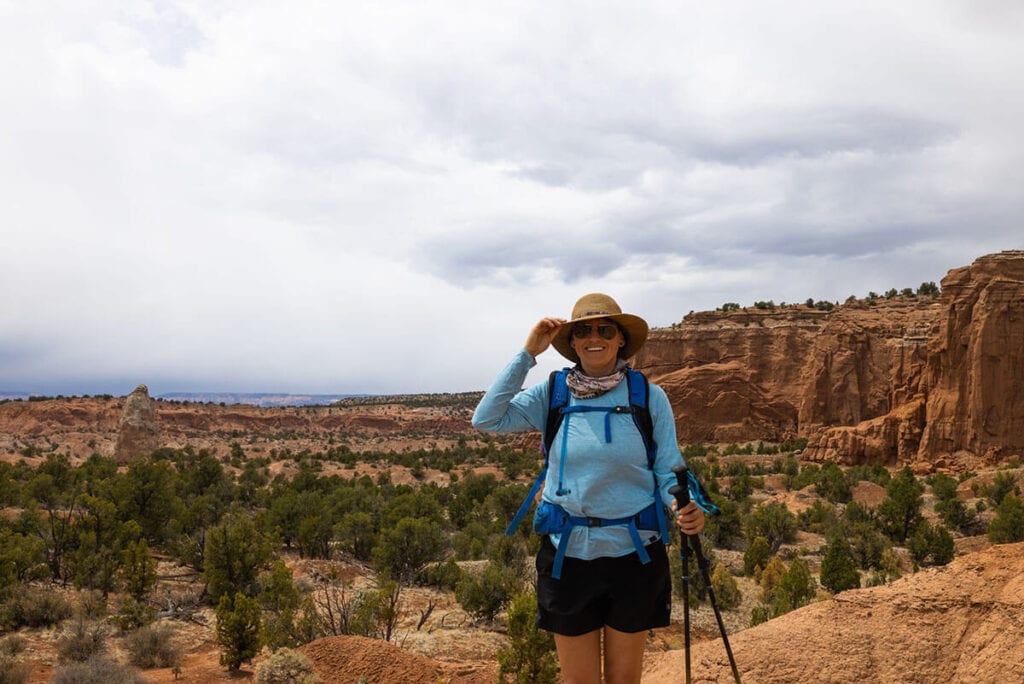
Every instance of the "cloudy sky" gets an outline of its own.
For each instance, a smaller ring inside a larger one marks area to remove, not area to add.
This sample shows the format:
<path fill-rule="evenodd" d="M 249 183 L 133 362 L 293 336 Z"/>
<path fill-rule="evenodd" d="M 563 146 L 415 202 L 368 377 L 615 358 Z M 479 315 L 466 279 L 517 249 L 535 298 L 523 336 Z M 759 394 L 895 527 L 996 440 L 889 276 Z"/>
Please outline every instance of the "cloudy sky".
<path fill-rule="evenodd" d="M 567 316 L 580 293 L 605 290 L 656 327 L 729 302 L 835 300 L 930 282 L 984 254 L 1024 246 L 1024 5 L 1014 0 L 659 2 L 349 2 L 0 0 L 0 392 L 125 394 L 144 382 L 153 394 L 183 391 L 358 393 L 478 390 L 486 386 L 542 314 Z M 562 363 L 551 349 L 532 378 Z"/>

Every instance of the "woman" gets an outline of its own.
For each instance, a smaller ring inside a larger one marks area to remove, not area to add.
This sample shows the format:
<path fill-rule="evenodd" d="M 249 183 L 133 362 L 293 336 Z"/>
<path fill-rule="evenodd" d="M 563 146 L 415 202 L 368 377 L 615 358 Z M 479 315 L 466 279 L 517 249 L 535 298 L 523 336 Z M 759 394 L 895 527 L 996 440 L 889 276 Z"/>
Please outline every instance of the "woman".
<path fill-rule="evenodd" d="M 575 364 L 565 381 L 569 390 L 568 405 L 577 411 L 565 414 L 553 440 L 538 513 L 556 511 L 583 522 L 553 530 L 535 517 L 535 530 L 547 532 L 537 557 L 538 627 L 553 632 L 563 679 L 567 684 L 600 683 L 603 669 L 606 683 L 639 683 L 647 630 L 670 624 L 671 580 L 665 544 L 657 527 L 622 523 L 653 507 L 661 514 L 663 506 L 676 510 L 668 490 L 676 481 L 671 468 L 683 461 L 677 445 L 673 412 L 664 391 L 650 383 L 648 405 L 653 424 L 653 465 L 649 461 L 643 436 L 629 413 L 608 410 L 630 405 L 626 360 L 636 354 L 647 338 L 648 326 L 641 317 L 623 313 L 611 296 L 595 293 L 579 298 L 569 319 L 543 317 L 530 332 L 524 346 L 483 397 L 474 414 L 473 425 L 479 429 L 500 432 L 545 430 L 552 386 L 548 381 L 519 391 L 538 356 L 551 346 Z M 686 534 L 697 534 L 704 526 L 704 513 L 692 502 L 675 514 L 678 527 Z"/>

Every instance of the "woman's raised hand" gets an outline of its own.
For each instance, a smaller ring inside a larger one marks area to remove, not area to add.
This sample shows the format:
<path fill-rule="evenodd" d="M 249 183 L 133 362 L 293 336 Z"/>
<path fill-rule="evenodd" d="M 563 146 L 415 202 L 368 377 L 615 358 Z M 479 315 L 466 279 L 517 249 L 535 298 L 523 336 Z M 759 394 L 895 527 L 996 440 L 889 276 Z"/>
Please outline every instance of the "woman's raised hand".
<path fill-rule="evenodd" d="M 540 320 L 531 330 L 527 338 L 524 348 L 532 357 L 537 357 L 547 349 L 560 328 L 566 323 L 565 319 L 553 317 L 545 317 Z"/>

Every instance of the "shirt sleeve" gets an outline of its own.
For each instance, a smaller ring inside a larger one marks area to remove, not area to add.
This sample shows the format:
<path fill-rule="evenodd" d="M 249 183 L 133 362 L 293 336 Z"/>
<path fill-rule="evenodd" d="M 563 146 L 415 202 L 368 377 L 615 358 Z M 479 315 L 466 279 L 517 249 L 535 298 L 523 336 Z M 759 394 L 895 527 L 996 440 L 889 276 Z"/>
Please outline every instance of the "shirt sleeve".
<path fill-rule="evenodd" d="M 477 429 L 493 432 L 525 432 L 533 430 L 542 430 L 546 421 L 548 387 L 545 382 L 524 390 L 522 388 L 529 370 L 536 365 L 536 360 L 524 349 L 519 351 L 509 364 L 505 367 L 485 394 L 476 408 L 472 418 L 472 425 Z"/>
<path fill-rule="evenodd" d="M 654 469 L 657 487 L 664 505 L 670 508 L 674 498 L 668 491 L 677 481 L 672 468 L 684 462 L 678 444 L 673 410 L 665 392 L 658 386 L 652 383 L 649 386 L 649 408 L 653 423 L 654 437 L 657 447 Z"/>

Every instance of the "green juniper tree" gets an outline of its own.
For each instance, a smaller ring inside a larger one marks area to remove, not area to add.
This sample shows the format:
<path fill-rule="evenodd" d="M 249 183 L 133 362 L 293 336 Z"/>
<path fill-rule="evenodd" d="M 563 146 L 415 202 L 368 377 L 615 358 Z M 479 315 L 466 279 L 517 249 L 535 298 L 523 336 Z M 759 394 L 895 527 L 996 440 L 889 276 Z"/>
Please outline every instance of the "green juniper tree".
<path fill-rule="evenodd" d="M 844 537 L 837 534 L 830 539 L 827 546 L 826 553 L 821 563 L 820 580 L 822 585 L 834 594 L 845 590 L 860 587 L 860 579 L 850 546 Z"/>
<path fill-rule="evenodd" d="M 250 661 L 258 654 L 261 647 L 261 627 L 260 608 L 257 601 L 239 592 L 232 597 L 226 593 L 221 595 L 216 610 L 216 629 L 217 641 L 223 648 L 219 663 L 233 671 L 238 670 L 242 663 Z"/>

